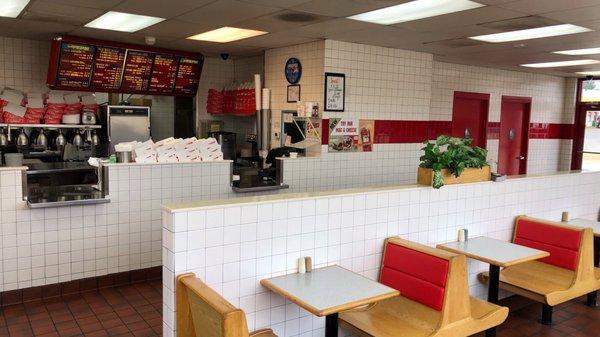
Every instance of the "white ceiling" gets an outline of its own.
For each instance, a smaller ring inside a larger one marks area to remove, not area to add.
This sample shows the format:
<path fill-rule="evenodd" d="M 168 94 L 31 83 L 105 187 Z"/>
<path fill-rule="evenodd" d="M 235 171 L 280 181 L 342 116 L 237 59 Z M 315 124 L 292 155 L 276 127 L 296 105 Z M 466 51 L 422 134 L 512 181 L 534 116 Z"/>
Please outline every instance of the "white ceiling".
<path fill-rule="evenodd" d="M 0 18 L 0 35 L 41 40 L 48 40 L 58 34 L 66 34 L 141 44 L 147 35 L 156 36 L 156 46 L 198 52 L 210 55 L 229 52 L 233 57 L 259 54 L 266 49 L 324 39 L 329 39 L 429 52 L 439 60 L 469 64 L 573 76 L 575 71 L 600 70 L 600 66 L 586 66 L 535 70 L 522 68 L 517 64 L 550 61 L 572 60 L 579 57 L 551 54 L 555 50 L 600 47 L 600 0 L 474 0 L 488 6 L 451 14 L 388 26 L 377 25 L 344 19 L 351 15 L 406 2 L 394 0 L 32 0 L 18 19 Z M 469 36 L 493 33 L 514 29 L 505 26 L 506 20 L 518 24 L 540 21 L 547 23 L 571 23 L 590 28 L 592 32 L 566 36 L 499 44 L 478 43 L 463 39 Z M 168 20 L 135 33 L 125 33 L 85 28 L 85 24 L 109 10 L 162 17 Z M 225 44 L 220 44 L 186 40 L 186 37 L 223 26 L 231 26 L 269 31 L 270 34 Z M 310 21 L 283 21 L 280 16 L 297 17 L 312 17 Z M 584 56 L 600 60 L 600 55 Z"/>

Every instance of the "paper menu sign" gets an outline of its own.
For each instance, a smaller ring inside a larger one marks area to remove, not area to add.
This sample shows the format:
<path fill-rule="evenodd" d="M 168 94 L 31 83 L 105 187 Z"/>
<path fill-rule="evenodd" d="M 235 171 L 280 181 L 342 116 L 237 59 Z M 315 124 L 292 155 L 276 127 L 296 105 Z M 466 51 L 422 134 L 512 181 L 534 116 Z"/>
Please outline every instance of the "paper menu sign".
<path fill-rule="evenodd" d="M 325 79 L 325 104 L 324 111 L 344 111 L 345 87 L 345 76 L 342 74 L 326 74 Z"/>

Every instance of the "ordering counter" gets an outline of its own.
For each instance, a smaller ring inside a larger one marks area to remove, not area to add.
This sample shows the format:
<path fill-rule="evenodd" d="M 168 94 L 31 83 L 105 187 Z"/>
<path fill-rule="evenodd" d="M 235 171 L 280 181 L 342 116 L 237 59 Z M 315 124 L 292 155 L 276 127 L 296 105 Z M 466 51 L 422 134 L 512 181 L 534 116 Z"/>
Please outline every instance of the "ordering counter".
<path fill-rule="evenodd" d="M 237 198 L 201 200 L 193 202 L 165 203 L 162 212 L 163 316 L 163 336 L 168 337 L 176 336 L 175 276 L 191 271 L 234 305 L 244 309 L 250 331 L 270 327 L 280 336 L 305 334 L 325 335 L 325 318 L 316 316 L 270 292 L 259 284 L 261 280 L 297 272 L 297 258 L 311 256 L 315 268 L 333 265 L 338 265 L 374 280 L 378 278 L 384 239 L 393 235 L 432 246 L 456 240 L 458 229 L 468 229 L 469 237 L 485 236 L 511 242 L 515 217 L 521 214 L 560 221 L 562 211 L 568 211 L 572 217 L 596 220 L 600 207 L 600 172 L 567 172 L 550 175 L 514 177 L 502 182 L 486 182 L 445 186 L 438 190 L 423 186 L 403 185 L 306 193 L 278 194 Z M 477 274 L 488 269 L 488 264 L 471 260 L 468 268 L 470 292 L 473 296 L 486 298 L 488 289 L 477 281 Z"/>

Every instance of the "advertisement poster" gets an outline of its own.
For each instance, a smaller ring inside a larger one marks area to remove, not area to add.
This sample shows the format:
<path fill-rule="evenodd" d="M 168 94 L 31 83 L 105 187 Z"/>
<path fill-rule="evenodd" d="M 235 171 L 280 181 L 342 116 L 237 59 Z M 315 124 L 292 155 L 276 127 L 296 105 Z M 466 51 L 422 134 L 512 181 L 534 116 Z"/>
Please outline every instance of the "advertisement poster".
<path fill-rule="evenodd" d="M 361 119 L 359 123 L 360 136 L 359 141 L 359 146 L 358 144 L 359 151 L 366 152 L 370 152 L 373 150 L 374 134 L 374 120 L 365 120 Z"/>
<path fill-rule="evenodd" d="M 329 121 L 329 137 L 328 152 L 370 152 L 373 150 L 374 134 L 374 120 L 362 120 L 346 118 L 331 118 Z"/>

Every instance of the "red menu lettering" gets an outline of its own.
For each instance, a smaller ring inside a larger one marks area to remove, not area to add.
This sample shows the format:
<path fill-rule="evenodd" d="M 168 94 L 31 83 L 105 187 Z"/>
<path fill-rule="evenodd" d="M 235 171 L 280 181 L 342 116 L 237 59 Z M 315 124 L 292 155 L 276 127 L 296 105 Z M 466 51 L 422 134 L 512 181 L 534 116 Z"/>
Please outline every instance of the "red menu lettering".
<path fill-rule="evenodd" d="M 99 90 L 118 90 L 121 85 L 121 78 L 124 66 L 125 50 L 118 48 L 98 47 L 96 53 L 94 70 L 92 78 L 92 89 Z"/>
<path fill-rule="evenodd" d="M 155 56 L 149 90 L 150 92 L 165 93 L 172 93 L 175 82 L 175 77 L 177 72 L 178 58 L 172 55 L 158 54 Z"/>
<path fill-rule="evenodd" d="M 196 93 L 199 82 L 200 73 L 201 67 L 201 61 L 194 59 L 185 58 L 181 57 L 175 85 L 175 93 L 187 95 Z"/>
<path fill-rule="evenodd" d="M 92 62 L 94 55 L 95 47 L 81 44 L 61 43 L 60 60 L 58 68 L 57 83 L 60 86 L 76 88 L 88 88 L 90 85 L 90 81 L 92 74 Z"/>
<path fill-rule="evenodd" d="M 125 92 L 139 92 L 148 90 L 153 61 L 153 54 L 148 52 L 133 51 L 129 50 L 127 54 L 121 87 L 120 89 Z"/>

